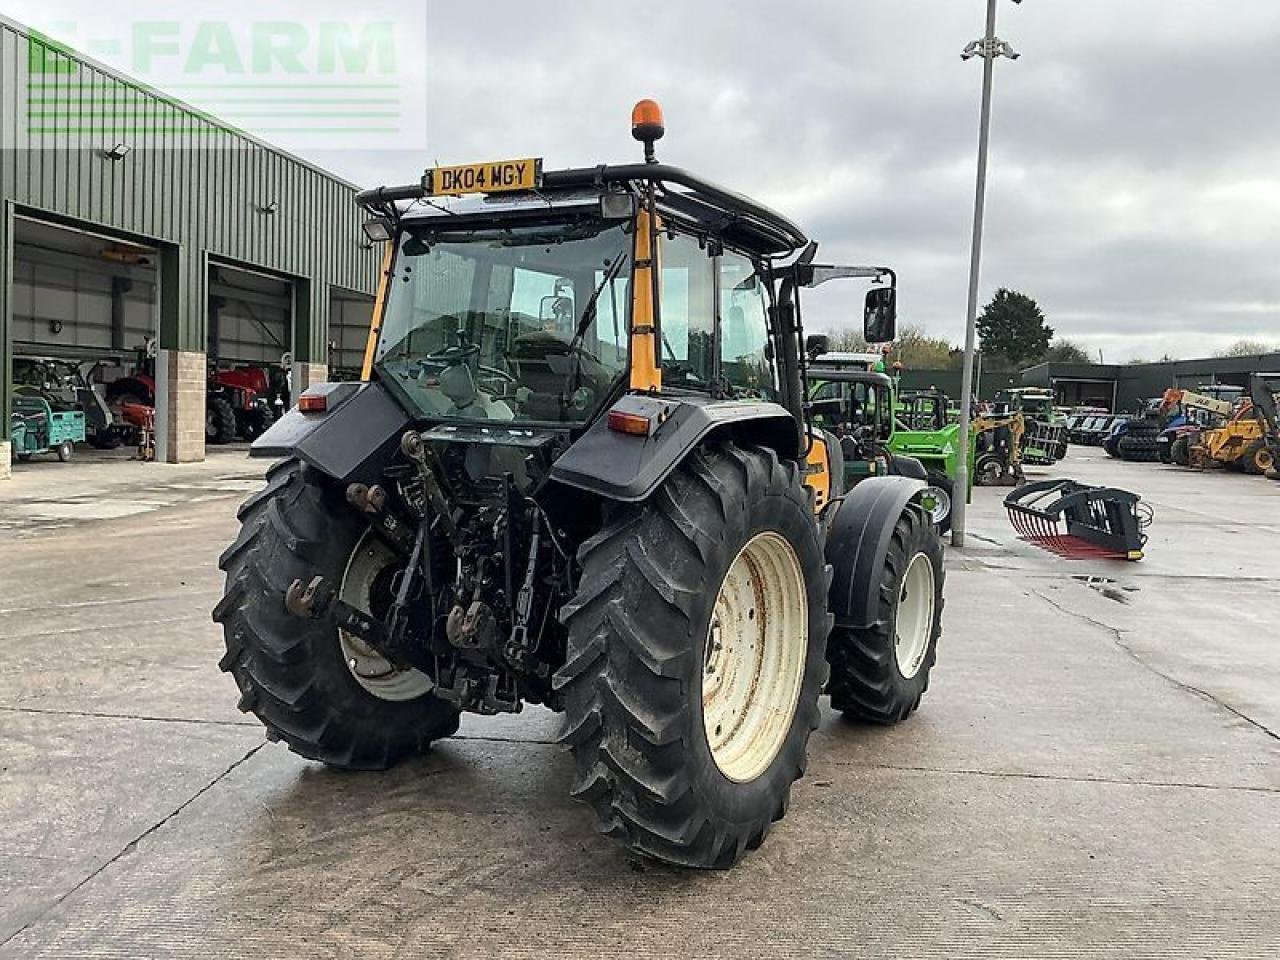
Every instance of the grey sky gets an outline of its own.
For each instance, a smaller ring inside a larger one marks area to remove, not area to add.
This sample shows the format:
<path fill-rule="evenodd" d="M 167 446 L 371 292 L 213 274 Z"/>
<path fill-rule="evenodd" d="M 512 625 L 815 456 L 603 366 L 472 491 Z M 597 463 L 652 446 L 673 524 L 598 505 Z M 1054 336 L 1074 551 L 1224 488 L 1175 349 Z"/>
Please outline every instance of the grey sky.
<path fill-rule="evenodd" d="M 962 334 L 981 66 L 957 55 L 981 30 L 982 0 L 841 0 L 630 3 L 598 2 L 491 3 L 429 5 L 429 157 L 445 162 L 520 154 L 543 154 L 552 165 L 634 157 L 627 126 L 629 104 L 643 95 L 662 100 L 670 130 L 659 155 L 711 174 L 797 217 L 824 246 L 824 257 L 888 263 L 900 268 L 905 319 L 958 342 Z M 1035 295 L 1059 333 L 1115 358 L 1200 355 L 1244 336 L 1280 342 L 1280 132 L 1274 116 L 1280 81 L 1280 4 L 1272 0 L 1070 0 L 1002 3 L 1000 31 L 1024 56 L 999 63 L 983 299 L 1001 284 Z M 325 161 L 363 180 L 413 176 L 418 158 L 332 156 Z M 835 292 L 813 300 L 809 323 L 846 323 L 857 310 Z"/>
<path fill-rule="evenodd" d="M 638 97 L 655 96 L 665 107 L 669 135 L 658 147 L 662 159 L 692 167 L 793 215 L 824 245 L 823 259 L 890 264 L 900 271 L 904 320 L 955 342 L 962 338 L 981 64 L 959 60 L 960 49 L 981 33 L 983 0 L 651 0 L 643 4 L 613 0 L 429 3 L 427 154 L 345 148 L 307 152 L 308 158 L 363 184 L 412 181 L 426 164 L 537 155 L 556 167 L 638 157 L 628 126 L 629 107 Z M 1028 0 L 1021 6 L 1002 0 L 1000 32 L 1024 57 L 999 62 L 983 300 L 1001 285 L 1036 296 L 1057 332 L 1113 359 L 1203 355 L 1243 337 L 1280 343 L 1280 141 L 1275 109 L 1280 80 L 1280 3 L 1270 0 Z M 858 312 L 849 289 L 812 299 L 810 326 L 852 325 Z M 227 0 L 220 17 L 262 17 L 259 5 Z M 41 10 L 84 5 L 41 0 Z"/>

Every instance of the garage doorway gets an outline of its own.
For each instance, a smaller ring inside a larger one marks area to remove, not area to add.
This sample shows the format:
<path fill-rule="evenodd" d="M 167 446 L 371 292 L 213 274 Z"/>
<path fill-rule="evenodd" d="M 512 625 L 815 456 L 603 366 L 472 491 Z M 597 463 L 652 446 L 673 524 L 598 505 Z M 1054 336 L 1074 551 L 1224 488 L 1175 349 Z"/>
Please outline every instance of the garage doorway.
<path fill-rule="evenodd" d="M 336 287 L 331 287 L 329 319 L 328 353 L 328 376 L 331 382 L 358 381 L 361 377 L 363 363 L 375 301 L 373 297 Z"/>
<path fill-rule="evenodd" d="M 158 325 L 158 251 L 153 247 L 85 228 L 73 227 L 22 214 L 15 216 L 12 297 L 13 365 L 8 372 L 16 393 L 43 397 L 55 411 L 82 411 L 85 417 L 85 441 L 94 447 L 107 450 L 137 443 L 142 431 L 154 424 L 154 362 Z M 117 384 L 140 378 L 151 382 L 151 395 L 126 406 L 115 396 Z"/>
<path fill-rule="evenodd" d="M 206 421 L 206 444 L 223 445 L 254 440 L 289 408 L 291 401 L 291 371 L 293 339 L 293 283 L 288 279 L 211 259 L 208 283 L 208 333 L 207 356 L 210 376 Z"/>

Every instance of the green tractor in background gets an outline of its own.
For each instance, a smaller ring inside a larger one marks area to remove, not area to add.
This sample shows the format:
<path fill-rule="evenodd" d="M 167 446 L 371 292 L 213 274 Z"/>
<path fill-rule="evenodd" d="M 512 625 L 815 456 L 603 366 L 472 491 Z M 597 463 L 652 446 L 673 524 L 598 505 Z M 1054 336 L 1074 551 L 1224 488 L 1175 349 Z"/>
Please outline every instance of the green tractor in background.
<path fill-rule="evenodd" d="M 934 432 L 904 430 L 895 381 L 886 374 L 871 369 L 878 358 L 873 355 L 827 353 L 827 338 L 818 334 L 808 338 L 807 346 L 811 361 L 808 371 L 812 382 L 809 399 L 815 422 L 835 437 L 843 452 L 846 490 L 869 477 L 898 475 L 923 480 L 928 484 L 935 521 L 945 533 L 949 528 L 956 470 L 954 442 L 960 428 L 952 426 L 937 437 Z M 941 417 L 946 419 L 946 396 L 939 394 Z"/>

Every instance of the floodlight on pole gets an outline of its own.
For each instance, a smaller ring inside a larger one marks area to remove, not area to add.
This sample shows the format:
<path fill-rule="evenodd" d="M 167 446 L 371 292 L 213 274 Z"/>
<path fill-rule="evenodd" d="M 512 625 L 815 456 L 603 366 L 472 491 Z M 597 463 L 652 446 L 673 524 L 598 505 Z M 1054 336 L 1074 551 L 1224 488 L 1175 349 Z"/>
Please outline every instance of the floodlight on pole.
<path fill-rule="evenodd" d="M 976 332 L 984 219 L 994 71 L 994 61 L 1002 56 L 1014 61 L 1020 56 L 1009 43 L 996 36 L 997 0 L 988 0 L 985 36 L 969 44 L 960 55 L 965 61 L 981 56 L 984 62 L 984 72 L 980 123 L 976 188 L 962 381 L 956 485 L 959 495 L 954 498 L 952 520 L 952 545 L 958 548 L 964 546 L 966 528 L 966 509 L 972 465 L 969 461 Z"/>

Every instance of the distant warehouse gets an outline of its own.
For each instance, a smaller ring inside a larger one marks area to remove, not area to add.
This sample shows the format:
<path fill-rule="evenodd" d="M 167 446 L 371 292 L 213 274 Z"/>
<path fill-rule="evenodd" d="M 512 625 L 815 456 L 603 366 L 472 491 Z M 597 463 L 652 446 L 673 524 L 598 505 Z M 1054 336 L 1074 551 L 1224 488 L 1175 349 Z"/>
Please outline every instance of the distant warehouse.
<path fill-rule="evenodd" d="M 153 385 L 158 457 L 173 463 L 204 458 L 206 431 L 206 384 L 211 373 L 255 366 L 276 375 L 295 392 L 315 380 L 357 372 L 375 292 L 377 254 L 361 235 L 355 186 L 91 60 L 45 44 L 18 25 L 0 17 L 0 370 L 0 454 L 7 469 L 15 358 L 56 357 L 75 362 L 100 389 L 117 380 L 131 377 Z"/>
<path fill-rule="evenodd" d="M 1019 376 L 1021 386 L 1035 386 L 1054 389 L 1056 403 L 1063 407 L 1094 406 L 1117 412 L 1134 411 L 1142 400 L 1160 396 L 1170 387 L 1189 388 L 1213 384 L 1233 385 L 1248 389 L 1250 374 L 1260 372 L 1280 372 L 1280 352 L 1255 356 L 1203 359 L 1122 365 L 1045 363 L 1022 371 Z"/>

